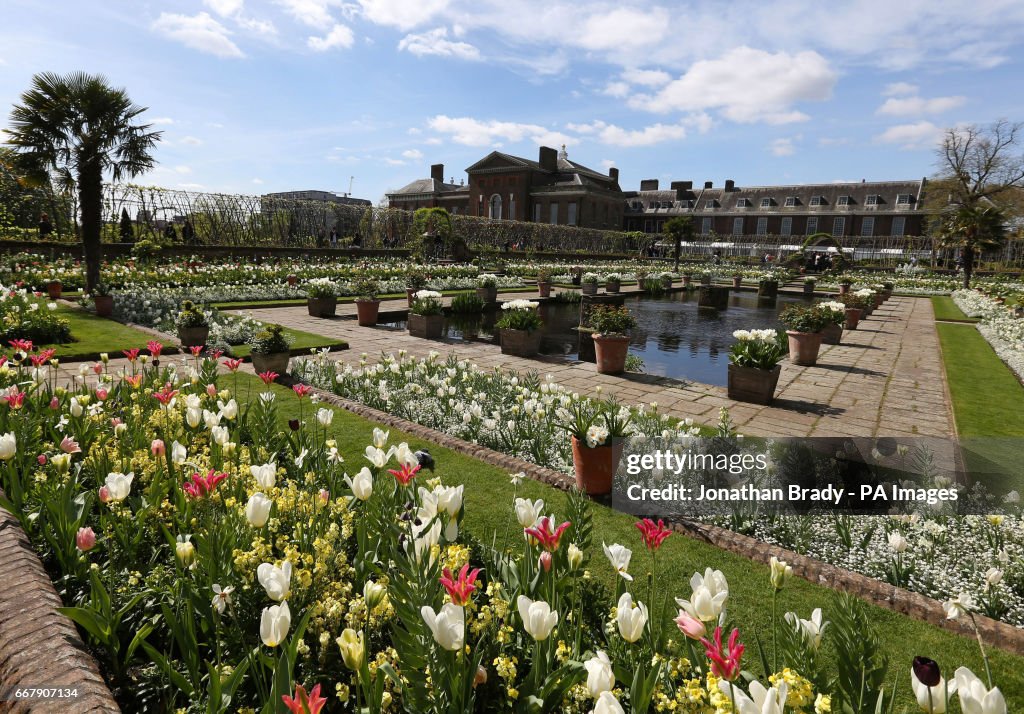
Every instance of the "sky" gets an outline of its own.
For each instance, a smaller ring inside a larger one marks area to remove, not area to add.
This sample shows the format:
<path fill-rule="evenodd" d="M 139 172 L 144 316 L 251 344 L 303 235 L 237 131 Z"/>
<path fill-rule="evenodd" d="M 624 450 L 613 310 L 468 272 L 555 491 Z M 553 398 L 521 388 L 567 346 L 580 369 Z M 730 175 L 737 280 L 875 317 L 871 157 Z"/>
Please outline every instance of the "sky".
<path fill-rule="evenodd" d="M 623 190 L 637 189 L 641 179 L 735 182 L 738 186 L 919 178 L 936 172 L 935 147 L 947 127 L 1024 119 L 1024 8 L 1022 0 L 890 0 L 717 2 L 522 0 L 89 0 L 0 0 L 0 128 L 37 71 L 102 73 L 148 110 L 141 116 L 164 134 L 155 154 L 160 166 L 135 182 L 174 188 L 242 193 L 314 189 L 348 193 L 377 202 L 389 191 L 429 175 L 431 163 L 444 163 L 446 177 L 465 178 L 464 169 L 494 150 L 536 159 L 538 145 L 565 146 L 571 159 L 599 171 L 618 166 Z"/>

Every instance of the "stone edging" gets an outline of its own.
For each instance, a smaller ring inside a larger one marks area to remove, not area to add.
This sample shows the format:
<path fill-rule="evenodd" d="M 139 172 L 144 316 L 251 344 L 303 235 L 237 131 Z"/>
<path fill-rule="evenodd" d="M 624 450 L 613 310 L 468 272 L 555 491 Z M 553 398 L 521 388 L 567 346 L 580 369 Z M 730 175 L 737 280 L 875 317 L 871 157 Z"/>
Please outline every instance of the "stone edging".
<path fill-rule="evenodd" d="M 932 598 L 785 549 L 723 528 L 707 524 L 685 521 L 672 524 L 673 530 L 760 563 L 768 563 L 773 555 L 784 560 L 793 567 L 794 574 L 811 582 L 838 591 L 848 592 L 872 604 L 910 617 L 966 637 L 974 637 L 975 633 L 968 619 L 948 620 L 941 602 Z M 363 417 L 398 429 L 514 473 L 522 472 L 532 479 L 565 491 L 575 486 L 575 480 L 564 474 L 455 437 L 316 388 L 313 389 L 321 401 Z M 974 619 L 985 643 L 1024 657 L 1024 631 L 1006 623 L 977 614 Z"/>
<path fill-rule="evenodd" d="M 6 585 L 0 591 L 0 711 L 23 713 L 49 713 L 61 711 L 81 713 L 121 712 L 101 675 L 96 662 L 80 638 L 75 625 L 55 609 L 63 605 L 48 575 L 16 518 L 4 509 L 0 509 L 0 581 Z M 15 698 L 14 693 L 17 688 L 55 688 L 77 690 L 77 697 L 65 699 Z"/>

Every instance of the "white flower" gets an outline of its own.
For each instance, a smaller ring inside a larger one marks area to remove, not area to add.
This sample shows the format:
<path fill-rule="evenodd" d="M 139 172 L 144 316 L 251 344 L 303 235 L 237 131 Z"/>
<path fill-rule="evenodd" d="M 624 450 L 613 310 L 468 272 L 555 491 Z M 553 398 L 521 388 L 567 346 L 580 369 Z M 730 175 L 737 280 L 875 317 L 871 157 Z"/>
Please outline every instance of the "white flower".
<path fill-rule="evenodd" d="M 596 701 L 592 714 L 625 714 L 624 710 L 612 692 L 607 691 L 600 694 Z"/>
<path fill-rule="evenodd" d="M 229 431 L 227 427 L 221 426 L 214 426 L 211 430 L 211 438 L 213 442 L 221 446 L 227 443 L 230 439 Z"/>
<path fill-rule="evenodd" d="M 306 457 L 308 454 L 308 449 L 303 448 L 298 455 L 294 458 L 294 465 L 298 468 L 302 468 Z"/>
<path fill-rule="evenodd" d="M 797 633 L 801 635 L 806 643 L 812 650 L 817 651 L 820 646 L 823 634 L 829 623 L 823 622 L 822 609 L 816 608 L 812 613 L 810 621 L 799 618 L 797 614 L 793 612 L 787 612 L 785 616 L 786 622 L 793 626 Z"/>
<path fill-rule="evenodd" d="M 544 501 L 541 499 L 534 501 L 522 498 L 516 498 L 514 506 L 518 523 L 524 529 L 533 527 L 540 518 L 544 508 Z"/>
<path fill-rule="evenodd" d="M 517 472 L 519 473 L 510 474 L 510 483 L 514 486 L 520 485 L 522 481 L 526 476 L 524 472 Z M 477 404 L 472 406 L 478 406 Z"/>
<path fill-rule="evenodd" d="M 269 462 L 261 465 L 251 465 L 249 468 L 251 474 L 262 489 L 272 489 L 276 483 L 276 477 L 277 467 L 274 462 Z"/>
<path fill-rule="evenodd" d="M 185 419 L 189 427 L 193 428 L 197 428 L 202 421 L 203 417 L 202 412 L 198 409 L 189 408 L 186 411 Z"/>
<path fill-rule="evenodd" d="M 909 543 L 903 535 L 897 531 L 894 531 L 888 535 L 888 543 L 890 548 L 897 554 L 901 554 L 907 550 L 909 546 Z"/>
<path fill-rule="evenodd" d="M 287 602 L 283 602 L 279 605 L 273 606 L 263 609 L 260 626 L 260 636 L 265 645 L 269 647 L 276 647 L 284 641 L 290 628 L 291 616 Z"/>
<path fill-rule="evenodd" d="M 191 535 L 180 535 L 176 537 L 175 552 L 177 557 L 182 564 L 186 566 L 190 564 L 194 558 L 195 552 L 195 548 L 190 539 Z"/>
<path fill-rule="evenodd" d="M 611 546 L 602 543 L 604 553 L 616 572 L 627 581 L 632 581 L 633 577 L 628 572 L 632 551 L 624 546 L 616 543 Z"/>
<path fill-rule="evenodd" d="M 332 423 L 334 415 L 333 410 L 326 408 L 320 408 L 317 410 L 316 417 L 318 422 L 321 426 L 326 427 Z"/>
<path fill-rule="evenodd" d="M 940 677 L 939 682 L 930 688 L 919 680 L 912 666 L 911 671 L 911 687 L 920 709 L 927 714 L 944 714 L 947 710 L 947 698 L 957 690 L 955 681 L 948 686 L 944 678 Z"/>
<path fill-rule="evenodd" d="M 237 416 L 239 411 L 239 407 L 235 399 L 233 398 L 226 403 L 222 401 L 218 400 L 217 404 L 220 412 L 220 416 L 229 420 L 234 420 Z"/>
<path fill-rule="evenodd" d="M 406 442 L 401 442 L 394 449 L 393 454 L 399 466 L 405 466 L 414 467 L 419 464 L 419 460 L 414 451 L 410 448 Z"/>
<path fill-rule="evenodd" d="M 783 714 L 788 694 L 788 685 L 784 683 L 780 684 L 778 688 L 765 688 L 759 681 L 754 681 L 749 684 L 750 697 L 732 683 L 722 682 L 718 685 L 722 691 L 734 704 L 737 714 Z"/>
<path fill-rule="evenodd" d="M 964 714 L 1007 714 L 1007 706 L 1004 698 L 998 687 L 987 689 L 983 682 L 970 670 L 965 667 L 959 667 L 954 674 L 954 679 L 962 710 Z"/>
<path fill-rule="evenodd" d="M 17 439 L 13 431 L 0 435 L 0 460 L 7 461 L 12 459 L 17 453 Z"/>
<path fill-rule="evenodd" d="M 517 600 L 518 611 L 523 621 L 526 632 L 536 641 L 542 641 L 548 638 L 558 621 L 558 611 L 552 611 L 549 604 L 543 601 L 534 601 L 524 595 L 520 595 Z"/>
<path fill-rule="evenodd" d="M 587 429 L 586 436 L 586 440 L 587 446 L 593 448 L 604 444 L 609 435 L 609 430 L 603 426 L 593 425 Z"/>
<path fill-rule="evenodd" d="M 271 599 L 280 602 L 287 599 L 290 593 L 290 583 L 292 568 L 291 562 L 286 560 L 279 566 L 269 563 L 261 563 L 257 569 L 257 579 L 264 588 Z"/>
<path fill-rule="evenodd" d="M 133 471 L 126 474 L 116 472 L 108 473 L 105 483 L 108 490 L 110 501 L 119 502 L 128 497 L 134 476 Z"/>
<path fill-rule="evenodd" d="M 351 490 L 356 498 L 362 501 L 367 501 L 372 494 L 373 488 L 373 480 L 372 475 L 367 467 L 363 467 L 353 478 L 346 474 L 344 480 Z"/>
<path fill-rule="evenodd" d="M 690 581 L 693 592 L 690 600 L 676 598 L 677 604 L 691 616 L 704 622 L 710 622 L 720 618 L 728 595 L 728 585 L 724 574 L 720 571 L 707 568 L 703 576 L 699 573 L 694 573 Z"/>
<path fill-rule="evenodd" d="M 598 650 L 596 655 L 584 662 L 584 666 L 588 674 L 586 685 L 591 697 L 596 699 L 603 693 L 613 689 L 615 682 L 615 678 L 610 660 L 604 650 Z"/>
<path fill-rule="evenodd" d="M 970 594 L 965 592 L 961 592 L 958 597 L 949 600 L 943 603 L 943 607 L 946 613 L 946 617 L 951 620 L 957 619 L 962 615 L 974 611 L 975 607 L 974 601 Z"/>
<path fill-rule="evenodd" d="M 1002 581 L 1004 574 L 1003 570 L 994 567 L 988 569 L 985 575 L 986 583 L 986 587 L 989 588 L 996 586 Z"/>
<path fill-rule="evenodd" d="M 245 513 L 247 521 L 255 528 L 262 528 L 268 520 L 273 503 L 274 502 L 262 493 L 258 492 L 252 495 L 249 499 L 246 506 Z"/>
<path fill-rule="evenodd" d="M 792 575 L 792 567 L 783 560 L 779 560 L 776 556 L 772 556 L 770 560 L 770 581 L 775 589 L 781 589 L 786 579 Z"/>
<path fill-rule="evenodd" d="M 453 651 L 458 651 L 463 648 L 465 639 L 465 616 L 463 608 L 450 602 L 444 604 L 439 612 L 435 612 L 433 608 L 424 605 L 421 609 L 421 614 L 437 643 L 446 650 Z"/>
<path fill-rule="evenodd" d="M 231 585 L 223 588 L 219 584 L 215 584 L 211 587 L 214 594 L 211 602 L 212 606 L 219 614 L 223 614 L 226 608 L 231 602 L 231 595 L 234 589 Z"/>
<path fill-rule="evenodd" d="M 375 427 L 373 430 L 373 445 L 378 449 L 383 449 L 389 438 L 389 432 L 381 430 L 380 428 Z"/>
<path fill-rule="evenodd" d="M 630 643 L 635 643 L 641 637 L 648 618 L 648 611 L 645 605 L 640 601 L 634 602 L 631 594 L 625 591 L 618 601 L 616 617 L 619 632 L 623 639 Z"/>
<path fill-rule="evenodd" d="M 387 463 L 390 458 L 391 450 L 385 452 L 380 448 L 373 446 L 367 446 L 364 452 L 365 458 L 373 465 L 377 468 L 383 468 Z"/>
<path fill-rule="evenodd" d="M 187 458 L 187 448 L 175 440 L 172 444 L 171 452 L 172 462 L 177 465 L 179 465 L 185 462 Z"/>

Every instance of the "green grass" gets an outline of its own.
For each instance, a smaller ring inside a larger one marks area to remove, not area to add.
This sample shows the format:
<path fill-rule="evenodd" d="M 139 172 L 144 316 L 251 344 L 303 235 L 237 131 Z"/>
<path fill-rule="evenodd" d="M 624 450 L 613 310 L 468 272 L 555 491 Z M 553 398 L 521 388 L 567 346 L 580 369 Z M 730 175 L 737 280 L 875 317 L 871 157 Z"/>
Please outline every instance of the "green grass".
<path fill-rule="evenodd" d="M 974 323 L 978 322 L 978 318 L 972 318 L 967 316 L 956 304 L 950 296 L 933 296 L 931 299 L 936 321 Z"/>
<path fill-rule="evenodd" d="M 70 322 L 72 341 L 67 343 L 46 345 L 58 349 L 57 358 L 63 362 L 91 360 L 98 359 L 101 353 L 108 353 L 113 357 L 121 357 L 121 351 L 132 348 L 143 348 L 149 341 L 156 339 L 150 334 L 109 319 L 98 317 L 91 312 L 62 306 L 57 308 L 57 313 Z M 175 342 L 166 340 L 159 340 L 165 347 L 165 352 L 177 352 Z"/>
<path fill-rule="evenodd" d="M 770 643 L 772 593 L 768 567 L 679 534 L 672 535 L 659 552 L 657 585 L 665 595 L 689 597 L 688 581 L 693 572 L 710 567 L 722 570 L 730 584 L 729 619 L 740 626 L 742 640 L 747 644 L 746 667 L 758 670 L 756 637 Z M 466 528 L 481 541 L 503 543 L 507 532 L 512 543 L 520 531 L 511 513 L 514 496 L 545 499 L 545 511 L 565 515 L 567 496 L 561 491 L 526 479 L 517 489 L 510 484 L 507 472 L 392 429 L 390 442 L 407 441 L 415 449 L 427 447 L 437 462 L 437 475 L 450 485 L 465 484 Z M 898 685 L 900 702 L 907 711 L 918 711 L 909 689 L 909 668 L 914 655 L 924 655 L 937 660 L 948 678 L 957 666 L 965 665 L 984 678 L 984 668 L 976 642 L 885 609 L 869 606 L 870 615 L 889 655 L 888 687 Z M 651 561 L 640 542 L 633 518 L 597 504 L 593 505 L 594 539 L 588 567 L 594 577 L 613 589 L 616 577 L 602 553 L 601 542 L 624 544 L 635 552 L 631 568 L 638 583 L 645 583 Z M 370 443 L 374 422 L 337 409 L 330 430 L 353 473 L 363 466 L 363 449 Z M 834 591 L 794 577 L 786 585 L 779 598 L 779 614 L 792 610 L 806 618 L 815 607 L 822 607 L 826 617 L 837 607 Z M 1024 658 L 991 650 L 992 674 L 1006 697 L 1011 712 L 1024 705 Z M 298 416 L 298 402 L 287 388 L 275 385 L 281 423 Z M 239 374 L 239 394 L 253 398 L 265 387 L 253 377 Z M 308 420 L 310 405 L 302 404 Z M 231 387 L 231 377 L 221 383 Z M 675 617 L 674 607 L 665 617 Z"/>
<path fill-rule="evenodd" d="M 347 341 L 331 338 L 316 334 L 287 328 L 282 331 L 289 339 L 292 347 L 291 351 L 293 355 L 308 354 L 311 349 L 328 347 L 334 350 L 347 348 Z M 251 352 L 249 344 L 231 346 L 231 353 L 236 357 L 247 357 Z"/>

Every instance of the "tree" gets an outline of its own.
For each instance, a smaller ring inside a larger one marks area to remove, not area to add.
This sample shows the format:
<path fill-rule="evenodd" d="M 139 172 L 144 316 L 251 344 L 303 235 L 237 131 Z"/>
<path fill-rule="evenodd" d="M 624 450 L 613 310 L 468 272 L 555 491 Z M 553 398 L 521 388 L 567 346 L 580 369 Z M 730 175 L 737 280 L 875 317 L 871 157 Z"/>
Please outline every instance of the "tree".
<path fill-rule="evenodd" d="M 123 207 L 120 218 L 119 233 L 121 241 L 125 243 L 130 243 L 134 241 L 133 226 L 131 219 L 128 213 L 127 208 Z"/>
<path fill-rule="evenodd" d="M 131 178 L 153 167 L 155 163 L 151 153 L 162 132 L 150 131 L 151 125 L 133 122 L 146 109 L 132 103 L 125 90 L 111 87 L 103 76 L 74 72 L 69 74 L 41 73 L 33 76 L 31 88 L 22 94 L 21 103 L 13 106 L 7 142 L 19 152 L 19 162 L 28 175 L 41 183 L 52 175 L 74 177 L 79 197 L 82 237 L 86 267 L 86 288 L 91 289 L 100 282 L 101 240 L 104 175 L 110 175 L 113 181 Z"/>
<path fill-rule="evenodd" d="M 943 246 L 960 248 L 964 272 L 964 288 L 969 287 L 975 261 L 982 251 L 999 247 L 1005 237 L 1006 212 L 1013 211 L 1024 182 L 1024 155 L 1018 149 L 1024 124 L 999 120 L 988 126 L 973 125 L 947 129 L 937 153 L 939 174 L 929 191 L 928 203 L 936 220 L 936 229 Z"/>
<path fill-rule="evenodd" d="M 674 271 L 678 272 L 679 268 L 681 247 L 681 243 L 685 240 L 690 241 L 693 237 L 695 232 L 692 215 L 674 217 L 666 221 L 663 226 L 663 233 L 673 240 L 674 248 Z"/>

